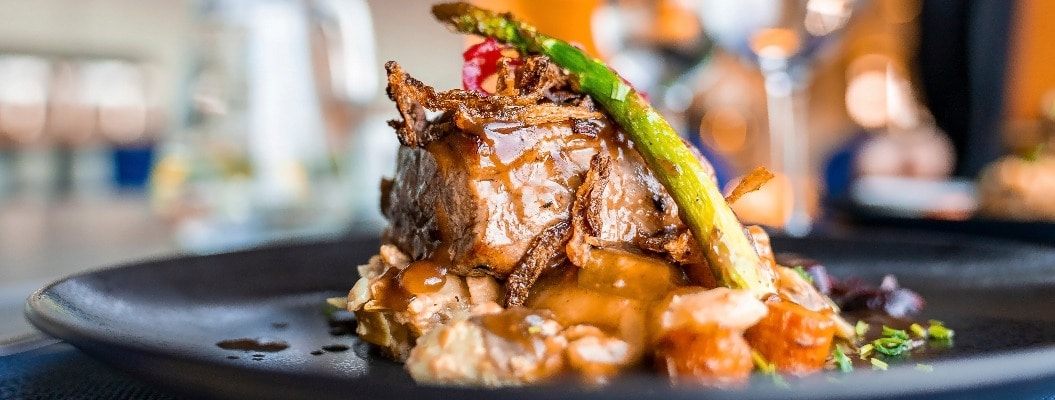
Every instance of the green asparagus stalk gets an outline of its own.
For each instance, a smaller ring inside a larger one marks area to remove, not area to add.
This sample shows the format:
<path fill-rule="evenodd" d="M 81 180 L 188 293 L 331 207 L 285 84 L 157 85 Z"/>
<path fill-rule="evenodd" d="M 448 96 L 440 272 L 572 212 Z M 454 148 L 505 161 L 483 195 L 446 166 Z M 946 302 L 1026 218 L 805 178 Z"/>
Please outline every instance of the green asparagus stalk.
<path fill-rule="evenodd" d="M 534 27 L 517 20 L 511 14 L 500 14 L 462 2 L 434 5 L 432 11 L 435 17 L 456 31 L 493 38 L 514 47 L 522 54 L 543 54 L 577 78 L 581 90 L 598 102 L 627 134 L 648 165 L 679 206 L 680 214 L 701 246 L 716 281 L 726 287 L 749 290 L 759 298 L 775 291 L 773 280 L 764 270 L 762 262 L 717 186 L 710 178 L 694 155 L 670 125 L 646 100 L 600 60 L 589 56 L 573 45 L 538 32 Z"/>

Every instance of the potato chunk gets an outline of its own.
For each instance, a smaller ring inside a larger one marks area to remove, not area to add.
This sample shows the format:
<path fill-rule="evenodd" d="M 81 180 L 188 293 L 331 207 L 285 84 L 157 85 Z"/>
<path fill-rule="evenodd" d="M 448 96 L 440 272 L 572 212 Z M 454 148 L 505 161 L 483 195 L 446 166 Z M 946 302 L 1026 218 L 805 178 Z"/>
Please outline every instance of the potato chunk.
<path fill-rule="evenodd" d="M 753 369 L 753 363 L 750 347 L 739 331 L 721 328 L 716 323 L 704 327 L 678 328 L 668 332 L 659 339 L 655 348 L 655 365 L 658 370 L 667 374 L 672 383 L 700 385 L 708 387 L 727 388 L 741 387 L 746 384 Z"/>
<path fill-rule="evenodd" d="M 747 340 L 761 355 L 774 364 L 779 372 L 800 375 L 805 375 L 816 371 L 823 367 L 829 353 L 836 327 L 835 321 L 830 314 L 811 310 L 789 301 L 775 297 L 766 303 L 769 313 L 760 321 L 746 332 Z"/>

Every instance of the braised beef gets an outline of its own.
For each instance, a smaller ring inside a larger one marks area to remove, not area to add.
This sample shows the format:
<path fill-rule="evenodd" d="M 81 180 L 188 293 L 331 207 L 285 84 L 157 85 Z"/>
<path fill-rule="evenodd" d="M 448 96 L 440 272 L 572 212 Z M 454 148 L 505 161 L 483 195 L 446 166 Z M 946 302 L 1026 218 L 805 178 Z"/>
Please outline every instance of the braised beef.
<path fill-rule="evenodd" d="M 553 252 L 530 253 L 529 249 L 542 245 L 551 247 L 566 240 L 558 228 L 570 221 L 570 209 L 592 159 L 598 153 L 610 159 L 609 177 L 598 190 L 601 201 L 589 208 L 590 224 L 599 246 L 654 252 L 669 259 L 685 259 L 687 254 L 667 254 L 672 250 L 684 252 L 688 231 L 678 217 L 678 208 L 621 131 L 585 96 L 574 92 L 574 80 L 544 57 L 528 57 L 517 67 L 505 62 L 500 68 L 496 93 L 489 96 L 462 90 L 438 92 L 407 75 L 396 63 L 387 64 L 390 97 L 396 102 L 402 120 L 392 121 L 402 144 L 394 177 L 383 185 L 382 211 L 390 223 L 382 240 L 394 244 L 413 259 L 429 258 L 448 265 L 452 273 L 464 276 L 479 270 L 503 279 L 515 273 L 518 282 L 530 284 L 541 265 L 556 262 Z M 431 120 L 425 117 L 430 111 L 438 115 Z M 709 164 L 700 156 L 700 160 L 709 170 Z"/>

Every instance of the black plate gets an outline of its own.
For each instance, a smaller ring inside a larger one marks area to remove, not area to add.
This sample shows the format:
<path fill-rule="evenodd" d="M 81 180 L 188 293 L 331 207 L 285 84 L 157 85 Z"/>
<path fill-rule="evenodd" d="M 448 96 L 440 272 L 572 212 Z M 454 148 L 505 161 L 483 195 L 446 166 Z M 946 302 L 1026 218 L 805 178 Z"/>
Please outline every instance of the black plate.
<path fill-rule="evenodd" d="M 990 218 L 983 216 L 975 216 L 962 220 L 954 220 L 930 218 L 920 218 L 895 215 L 876 209 L 847 202 L 835 203 L 841 215 L 855 225 L 915 230 L 923 230 L 942 233 L 953 233 L 983 236 L 1049 245 L 1055 245 L 1055 223 L 1040 221 L 1018 221 Z"/>
<path fill-rule="evenodd" d="M 929 300 L 923 318 L 940 318 L 957 331 L 955 348 L 927 362 L 934 372 L 918 372 L 913 361 L 883 372 L 860 369 L 848 375 L 831 374 L 792 382 L 791 390 L 759 382 L 742 392 L 703 392 L 671 387 L 663 380 L 645 373 L 628 376 L 603 389 L 593 389 L 570 383 L 497 391 L 416 386 L 399 365 L 380 358 L 352 335 L 332 336 L 322 313 L 324 298 L 345 293 L 356 280 L 355 266 L 376 251 L 376 239 L 270 248 L 237 253 L 149 262 L 88 273 L 61 280 L 34 293 L 27 302 L 27 316 L 40 330 L 65 340 L 114 367 L 189 395 L 223 398 L 460 399 L 500 398 L 505 399 L 587 398 L 596 399 L 737 397 L 776 398 L 880 397 L 913 394 L 960 396 L 1024 382 L 1055 382 L 1055 351 L 1055 252 L 1047 248 L 959 238 L 911 238 L 897 233 L 843 238 L 775 239 L 775 248 L 821 258 L 835 276 L 857 275 L 876 282 L 884 273 L 898 274 L 902 285 L 918 290 Z M 271 353 L 224 350 L 215 343 L 237 338 L 270 338 L 289 342 L 289 349 Z M 310 354 L 331 343 L 349 346 L 350 351 Z"/>

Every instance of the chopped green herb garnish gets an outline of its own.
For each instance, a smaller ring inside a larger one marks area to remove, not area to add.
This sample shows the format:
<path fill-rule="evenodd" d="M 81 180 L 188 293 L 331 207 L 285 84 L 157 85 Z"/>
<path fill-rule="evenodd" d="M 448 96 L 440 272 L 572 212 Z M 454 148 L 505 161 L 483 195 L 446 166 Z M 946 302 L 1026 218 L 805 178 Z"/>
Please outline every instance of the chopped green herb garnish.
<path fill-rule="evenodd" d="M 844 351 L 842 345 L 836 345 L 833 351 L 833 360 L 836 366 L 841 372 L 846 373 L 852 372 L 853 368 L 851 360 L 847 356 Z"/>
<path fill-rule="evenodd" d="M 858 338 L 863 338 L 867 333 L 870 329 L 870 325 L 862 320 L 858 320 L 855 326 L 855 332 Z"/>
<path fill-rule="evenodd" d="M 800 276 L 806 281 L 813 285 L 814 282 L 812 276 L 801 266 L 796 266 L 792 269 Z"/>
<path fill-rule="evenodd" d="M 768 362 L 761 354 L 754 350 L 752 350 L 751 353 L 753 362 L 760 372 L 766 374 L 775 373 L 776 368 L 774 364 Z"/>
<path fill-rule="evenodd" d="M 884 326 L 883 329 L 884 336 L 869 343 L 873 346 L 874 351 L 889 357 L 898 357 L 907 355 L 912 348 L 916 347 L 923 342 L 913 341 L 907 333 L 903 330 L 894 329 Z"/>
<path fill-rule="evenodd" d="M 907 351 L 911 349 L 911 341 L 892 337 L 878 338 L 872 342 L 875 351 L 884 355 L 894 357 L 902 356 L 907 353 Z"/>
<path fill-rule="evenodd" d="M 944 326 L 941 321 L 931 320 L 928 329 L 917 323 L 912 323 L 908 329 L 911 334 L 903 330 L 882 326 L 882 332 L 883 336 L 879 338 L 866 343 L 859 348 L 858 353 L 861 360 L 870 362 L 875 370 L 886 370 L 889 366 L 885 360 L 908 357 L 911 350 L 923 345 L 925 339 L 932 341 L 931 346 L 951 345 L 952 331 Z M 868 329 L 868 325 L 859 320 L 855 329 L 860 337 Z M 928 372 L 932 371 L 933 367 L 929 365 L 916 363 L 916 369 Z M 838 366 L 839 354 L 842 349 L 838 348 L 833 351 L 833 359 Z"/>
<path fill-rule="evenodd" d="M 788 387 L 788 384 L 780 374 L 776 372 L 776 368 L 775 364 L 768 362 L 761 354 L 752 349 L 751 353 L 753 362 L 760 372 L 764 375 L 770 376 L 774 384 L 781 387 Z"/>
<path fill-rule="evenodd" d="M 911 332 L 917 337 L 920 338 L 924 338 L 928 337 L 927 330 L 917 323 L 913 323 L 910 327 Z"/>
<path fill-rule="evenodd" d="M 348 301 L 346 297 L 334 297 L 326 299 L 326 305 L 323 307 L 322 314 L 328 318 L 330 318 L 335 312 L 340 311 L 348 309 L 347 308 Z"/>
<path fill-rule="evenodd" d="M 948 349 L 952 348 L 954 344 L 953 339 L 928 339 L 927 343 L 929 349 Z"/>
<path fill-rule="evenodd" d="M 903 330 L 899 330 L 887 327 L 888 326 L 883 326 L 882 331 L 884 337 L 894 338 L 896 339 L 907 340 L 911 337 Z"/>
<path fill-rule="evenodd" d="M 954 331 L 945 327 L 941 321 L 931 320 L 930 325 L 927 330 L 928 338 L 932 340 L 951 340 L 954 335 Z"/>
<path fill-rule="evenodd" d="M 860 357 L 863 360 L 867 359 L 873 352 L 874 348 L 874 344 L 869 343 L 862 346 L 859 351 Z"/>
<path fill-rule="evenodd" d="M 874 370 L 887 370 L 888 368 L 889 367 L 887 363 L 880 360 L 876 358 L 872 358 L 869 360 L 872 365 Z"/>
<path fill-rule="evenodd" d="M 331 306 L 335 308 L 343 310 L 348 308 L 348 301 L 347 297 L 332 297 L 326 299 L 326 303 Z"/>

